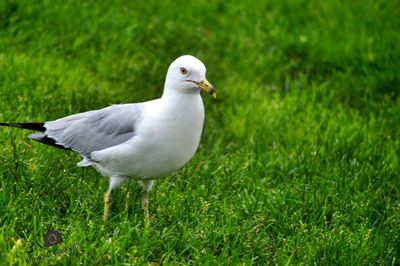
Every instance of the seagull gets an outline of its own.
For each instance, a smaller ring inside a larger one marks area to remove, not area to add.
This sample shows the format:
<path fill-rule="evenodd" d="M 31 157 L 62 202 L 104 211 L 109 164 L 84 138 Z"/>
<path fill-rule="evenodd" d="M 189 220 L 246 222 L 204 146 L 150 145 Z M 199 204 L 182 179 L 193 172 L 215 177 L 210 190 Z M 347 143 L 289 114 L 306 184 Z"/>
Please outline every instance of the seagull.
<path fill-rule="evenodd" d="M 91 166 L 104 176 L 109 177 L 109 186 L 104 198 L 104 209 L 103 220 L 108 218 L 112 197 L 112 191 L 120 186 L 129 179 L 136 179 L 144 188 L 145 192 L 142 199 L 142 206 L 144 210 L 145 224 L 149 224 L 149 195 L 155 180 L 175 172 L 186 164 L 194 155 L 198 147 L 203 127 L 205 113 L 200 91 L 204 91 L 216 98 L 215 88 L 206 80 L 206 67 L 200 60 L 190 55 L 183 55 L 172 62 L 168 69 L 163 92 L 161 98 L 145 102 L 137 103 L 112 105 L 103 109 L 85 112 L 72 115 L 55 120 L 41 123 L 0 123 L 1 126 L 7 126 L 33 130 L 41 132 L 28 135 L 30 139 L 59 148 L 75 151 L 83 158 L 76 166 L 83 167 Z"/>

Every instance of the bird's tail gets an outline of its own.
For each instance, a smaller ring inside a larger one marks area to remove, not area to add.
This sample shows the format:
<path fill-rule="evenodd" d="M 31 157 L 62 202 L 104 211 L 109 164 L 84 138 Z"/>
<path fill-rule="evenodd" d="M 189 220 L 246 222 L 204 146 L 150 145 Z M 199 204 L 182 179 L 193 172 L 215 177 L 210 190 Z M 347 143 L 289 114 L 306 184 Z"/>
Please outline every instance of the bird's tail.
<path fill-rule="evenodd" d="M 33 123 L 29 122 L 25 123 L 8 123 L 0 122 L 0 126 L 5 126 L 18 128 L 27 129 L 43 132 L 47 131 L 46 130 L 45 126 L 44 128 L 44 123 Z"/>

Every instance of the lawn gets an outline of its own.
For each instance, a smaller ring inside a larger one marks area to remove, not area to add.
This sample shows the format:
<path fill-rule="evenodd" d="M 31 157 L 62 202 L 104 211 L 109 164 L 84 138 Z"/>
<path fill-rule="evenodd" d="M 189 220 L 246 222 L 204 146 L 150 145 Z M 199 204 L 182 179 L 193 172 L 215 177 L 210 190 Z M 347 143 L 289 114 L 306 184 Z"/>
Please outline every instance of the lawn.
<path fill-rule="evenodd" d="M 400 8 L 397 0 L 333 1 L 130 1 L 37 1 L 0 0 L 0 121 L 44 121 L 113 104 L 145 101 L 161 96 L 167 68 L 174 59 L 183 54 L 193 54 L 207 65 L 207 77 L 219 93 L 216 100 L 204 94 L 206 119 L 200 147 L 192 160 L 180 171 L 157 182 L 150 196 L 151 225 L 146 228 L 140 200 L 144 190 L 134 181 L 116 190 L 109 221 L 102 221 L 103 198 L 109 182 L 92 169 L 75 167 L 80 158 L 76 154 L 36 143 L 25 138 L 31 132 L 0 127 L 0 265 L 26 265 L 37 263 L 56 265 L 265 265 L 311 265 L 398 265 L 400 261 L 400 44 Z M 44 237 L 49 230 L 62 230 L 62 242 L 52 247 L 44 247 Z"/>

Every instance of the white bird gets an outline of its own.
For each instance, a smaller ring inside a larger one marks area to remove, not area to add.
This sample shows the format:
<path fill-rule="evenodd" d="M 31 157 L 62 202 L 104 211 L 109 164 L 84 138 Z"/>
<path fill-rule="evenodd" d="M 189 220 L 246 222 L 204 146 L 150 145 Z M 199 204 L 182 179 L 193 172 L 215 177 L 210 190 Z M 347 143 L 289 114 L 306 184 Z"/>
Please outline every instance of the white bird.
<path fill-rule="evenodd" d="M 149 194 L 155 179 L 171 174 L 186 164 L 192 157 L 198 148 L 204 121 L 204 106 L 199 92 L 203 90 L 216 97 L 215 89 L 206 79 L 206 68 L 201 61 L 190 55 L 185 55 L 176 59 L 169 67 L 166 78 L 162 97 L 158 99 L 141 103 L 113 105 L 103 109 L 76 114 L 48 122 L 40 123 L 0 123 L 0 125 L 31 129 L 43 132 L 29 135 L 31 139 L 50 145 L 75 151 L 81 155 L 83 159 L 77 165 L 81 167 L 92 166 L 103 175 L 109 177 L 109 187 L 104 198 L 104 219 L 108 218 L 112 191 L 128 179 L 136 179 L 145 189 L 142 204 L 145 214 L 145 222 L 149 223 Z"/>

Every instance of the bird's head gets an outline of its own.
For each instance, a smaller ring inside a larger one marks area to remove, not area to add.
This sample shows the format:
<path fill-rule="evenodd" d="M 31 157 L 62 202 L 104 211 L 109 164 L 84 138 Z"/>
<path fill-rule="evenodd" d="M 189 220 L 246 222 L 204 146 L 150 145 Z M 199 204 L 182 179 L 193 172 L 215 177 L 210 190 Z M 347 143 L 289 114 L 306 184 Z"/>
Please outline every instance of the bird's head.
<path fill-rule="evenodd" d="M 206 68 L 204 64 L 198 59 L 193 56 L 189 55 L 183 55 L 171 63 L 168 70 L 166 78 L 165 86 L 165 90 L 172 91 L 177 91 L 183 93 L 197 93 L 201 90 L 205 91 L 211 95 L 216 99 L 216 93 L 214 87 L 207 81 L 206 76 Z"/>

